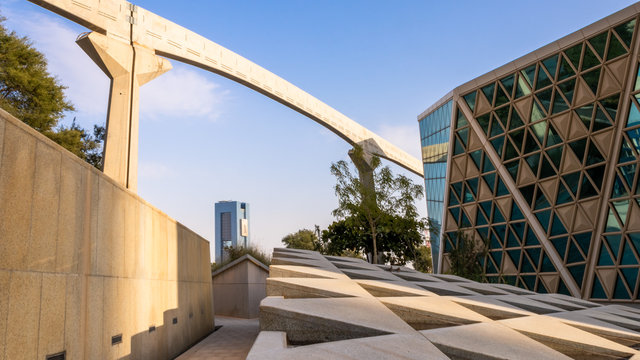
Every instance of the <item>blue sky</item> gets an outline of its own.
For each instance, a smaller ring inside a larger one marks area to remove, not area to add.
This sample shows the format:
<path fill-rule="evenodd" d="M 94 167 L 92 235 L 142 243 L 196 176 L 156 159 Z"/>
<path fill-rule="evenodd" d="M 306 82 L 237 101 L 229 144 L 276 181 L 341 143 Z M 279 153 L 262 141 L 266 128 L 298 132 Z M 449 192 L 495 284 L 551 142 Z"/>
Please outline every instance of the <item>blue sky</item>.
<path fill-rule="evenodd" d="M 417 115 L 453 88 L 629 5 L 632 1 L 613 0 L 603 1 L 582 0 L 560 1 L 379 1 L 375 0 L 291 1 L 145 1 L 132 2 L 201 34 L 277 74 L 414 155 L 420 155 Z M 251 242 L 270 252 L 286 234 L 317 224 L 324 228 L 333 221 L 331 211 L 338 205 L 332 189 L 335 182 L 329 172 L 330 163 L 347 157 L 348 145 L 323 127 L 280 104 L 220 76 L 172 61 L 174 69 L 141 88 L 139 194 L 153 205 L 213 242 L 213 203 L 220 200 L 239 200 L 251 203 Z M 7 18 L 6 27 L 32 39 L 35 46 L 47 56 L 51 70 L 67 88 L 67 96 L 78 109 L 68 116 L 67 122 L 75 116 L 79 124 L 86 128 L 105 121 L 109 80 L 73 42 L 78 34 L 88 30 L 24 0 L 0 0 L 0 12 Z M 393 170 L 424 184 L 421 179 L 389 163 Z M 416 206 L 426 214 L 426 205 L 423 199 Z"/>

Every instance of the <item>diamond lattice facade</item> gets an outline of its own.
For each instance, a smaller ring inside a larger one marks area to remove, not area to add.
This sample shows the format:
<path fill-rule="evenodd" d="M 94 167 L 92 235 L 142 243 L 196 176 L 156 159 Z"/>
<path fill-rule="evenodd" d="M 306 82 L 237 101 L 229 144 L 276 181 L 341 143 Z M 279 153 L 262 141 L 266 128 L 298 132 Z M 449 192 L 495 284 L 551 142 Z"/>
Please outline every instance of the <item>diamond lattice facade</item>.
<path fill-rule="evenodd" d="M 443 273 L 450 269 L 449 253 L 458 246 L 460 235 L 465 234 L 489 250 L 479 258 L 488 282 L 504 282 L 541 293 L 557 292 L 593 300 L 638 301 L 640 259 L 640 188 L 639 184 L 640 142 L 640 88 L 638 22 L 640 6 L 634 5 L 457 88 L 439 102 L 419 116 L 427 190 L 429 216 L 441 221 L 440 248 L 438 270 Z M 442 126 L 433 126 L 434 118 L 442 118 L 444 113 L 448 117 L 447 138 L 430 141 Z M 435 178 L 440 178 L 440 189 L 433 189 Z M 446 148 L 446 158 L 434 155 Z M 445 205 L 440 209 L 430 203 Z"/>

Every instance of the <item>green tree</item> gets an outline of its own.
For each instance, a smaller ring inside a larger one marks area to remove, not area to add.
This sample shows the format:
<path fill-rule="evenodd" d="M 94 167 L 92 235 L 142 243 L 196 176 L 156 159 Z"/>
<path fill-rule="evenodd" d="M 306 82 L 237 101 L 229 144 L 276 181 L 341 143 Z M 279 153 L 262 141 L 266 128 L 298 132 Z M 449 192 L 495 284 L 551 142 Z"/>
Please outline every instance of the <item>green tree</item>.
<path fill-rule="evenodd" d="M 34 48 L 26 37 L 20 37 L 14 32 L 7 31 L 3 24 L 4 18 L 0 16 L 0 107 L 75 154 L 95 166 L 101 168 L 102 158 L 100 131 L 104 135 L 103 127 L 95 127 L 93 136 L 77 125 L 74 120 L 70 127 L 58 126 L 59 122 L 67 111 L 74 111 L 74 107 L 64 96 L 65 87 L 53 76 L 48 72 L 46 59 L 43 54 Z"/>
<path fill-rule="evenodd" d="M 318 246 L 319 242 L 318 238 L 315 232 L 311 230 L 307 229 L 302 229 L 294 233 L 292 233 L 285 236 L 281 241 L 288 248 L 300 249 L 311 250 L 318 250 Z"/>
<path fill-rule="evenodd" d="M 421 245 L 416 249 L 417 255 L 414 261 L 413 266 L 414 264 L 414 269 L 425 273 L 429 273 L 433 272 L 433 267 L 431 247 L 425 245 Z"/>
<path fill-rule="evenodd" d="M 423 194 L 422 186 L 414 184 L 409 178 L 403 175 L 394 175 L 387 166 L 381 167 L 379 158 L 374 156 L 366 161 L 372 170 L 371 180 L 356 175 L 358 171 L 353 172 L 347 162 L 342 160 L 332 164 L 331 172 L 336 178 L 335 192 L 338 198 L 338 206 L 332 213 L 339 219 L 327 229 L 323 238 L 329 252 L 337 252 L 339 248 L 346 249 L 355 248 L 371 254 L 372 263 L 378 263 L 378 253 L 382 252 L 382 261 L 399 264 L 403 264 L 414 258 L 415 250 L 424 240 L 422 233 L 427 229 L 427 220 L 419 218 L 414 202 L 422 198 Z M 365 155 L 361 148 L 355 147 L 351 155 L 354 161 L 364 161 Z"/>
<path fill-rule="evenodd" d="M 479 259 L 487 255 L 488 249 L 483 241 L 477 241 L 460 230 L 455 233 L 457 246 L 449 253 L 450 268 L 449 273 L 476 281 L 483 281 L 484 275 L 482 267 L 480 264 Z"/>

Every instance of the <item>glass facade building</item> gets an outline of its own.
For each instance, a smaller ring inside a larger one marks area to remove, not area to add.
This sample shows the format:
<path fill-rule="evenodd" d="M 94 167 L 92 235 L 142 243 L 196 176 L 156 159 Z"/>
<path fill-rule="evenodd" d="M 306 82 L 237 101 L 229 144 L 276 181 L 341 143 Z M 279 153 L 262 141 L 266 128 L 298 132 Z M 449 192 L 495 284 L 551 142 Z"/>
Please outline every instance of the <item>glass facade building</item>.
<path fill-rule="evenodd" d="M 452 108 L 452 101 L 446 103 L 419 120 L 422 151 L 422 157 L 424 165 L 425 184 L 427 207 L 427 215 L 438 229 L 441 228 L 443 211 L 445 183 L 447 164 L 447 158 Z M 440 238 L 439 233 L 431 231 L 429 237 L 432 254 L 438 254 L 440 247 Z M 438 267 L 438 258 L 434 255 L 433 260 L 434 269 Z"/>
<path fill-rule="evenodd" d="M 215 202 L 214 212 L 215 226 L 215 259 L 216 263 L 220 263 L 224 261 L 225 253 L 225 248 L 234 247 L 250 247 L 249 226 L 249 204 L 244 202 L 232 201 Z"/>
<path fill-rule="evenodd" d="M 477 260 L 483 270 L 486 281 L 512 284 L 541 293 L 556 292 L 598 301 L 637 302 L 640 284 L 640 74 L 639 70 L 638 11 L 632 6 L 453 90 L 444 105 L 419 117 L 427 188 L 429 217 L 438 212 L 442 220 L 438 272 L 449 271 L 451 251 L 459 246 L 463 237 L 472 239 L 480 250 Z M 437 142 L 428 140 L 438 130 L 429 126 L 430 119 L 449 119 L 447 155 L 434 162 L 429 149 Z M 445 204 L 440 211 L 435 204 Z"/>

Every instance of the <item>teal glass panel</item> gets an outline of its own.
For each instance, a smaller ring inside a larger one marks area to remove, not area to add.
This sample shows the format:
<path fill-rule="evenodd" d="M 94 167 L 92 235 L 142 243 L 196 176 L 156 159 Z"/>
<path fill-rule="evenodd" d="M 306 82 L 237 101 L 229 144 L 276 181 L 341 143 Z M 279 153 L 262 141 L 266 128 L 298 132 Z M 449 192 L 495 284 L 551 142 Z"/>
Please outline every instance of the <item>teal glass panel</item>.
<path fill-rule="evenodd" d="M 484 173 L 494 171 L 495 169 L 490 160 L 488 157 L 485 157 L 485 160 L 483 164 L 482 172 Z"/>
<path fill-rule="evenodd" d="M 631 241 L 634 246 L 636 253 L 640 254 L 640 233 L 636 233 L 638 232 L 634 233 L 627 233 L 627 235 Z"/>
<path fill-rule="evenodd" d="M 610 266 L 614 265 L 614 263 L 609 253 L 604 244 L 605 243 L 602 243 L 600 248 L 600 252 L 598 260 L 598 266 Z"/>
<path fill-rule="evenodd" d="M 600 61 L 593 52 L 590 48 L 590 47 L 586 46 L 585 48 L 585 52 L 582 65 L 582 71 L 592 68 L 595 66 L 600 65 Z"/>
<path fill-rule="evenodd" d="M 613 209 L 611 207 L 608 214 L 608 215 L 606 227 L 605 231 L 608 232 L 616 232 L 621 230 L 621 226 L 616 217 Z"/>
<path fill-rule="evenodd" d="M 476 93 L 475 91 L 473 92 L 468 94 L 464 96 L 463 97 L 465 101 L 473 113 L 474 109 L 475 110 L 476 97 Z"/>
<path fill-rule="evenodd" d="M 493 120 L 491 124 L 491 129 L 489 137 L 494 137 L 500 135 L 504 133 L 504 130 L 502 126 L 495 116 L 494 118 L 493 116 Z"/>
<path fill-rule="evenodd" d="M 613 298 L 616 299 L 630 299 L 631 297 L 623 282 L 621 277 L 619 276 L 618 276 L 616 281 L 616 285 L 615 285 Z"/>
<path fill-rule="evenodd" d="M 467 180 L 467 181 L 472 193 L 473 193 L 474 197 L 477 196 L 478 192 L 478 184 L 479 178 L 474 178 Z"/>
<path fill-rule="evenodd" d="M 465 148 L 468 144 L 469 130 L 469 128 L 466 128 L 459 130 L 457 133 L 461 140 Z"/>
<path fill-rule="evenodd" d="M 493 193 L 495 190 L 495 178 L 496 174 L 494 173 L 488 173 L 490 174 L 483 175 L 483 178 Z"/>
<path fill-rule="evenodd" d="M 563 178 L 569 187 L 568 189 L 569 189 L 574 196 L 577 195 L 578 189 L 578 187 L 580 183 L 580 172 L 576 172 L 564 175 L 563 174 Z"/>
<path fill-rule="evenodd" d="M 593 182 L 597 189 L 600 190 L 601 188 L 605 172 L 604 173 L 605 168 L 605 164 L 599 166 L 591 168 L 587 170 L 587 173 L 589 177 Z"/>
<path fill-rule="evenodd" d="M 584 276 L 585 265 L 583 264 L 581 265 L 576 265 L 568 267 L 568 269 L 570 273 L 580 288 L 581 286 L 582 288 L 582 283 Z"/>
<path fill-rule="evenodd" d="M 620 95 L 621 94 L 616 94 L 611 96 L 604 99 L 600 100 L 601 105 L 604 107 L 611 119 L 616 120 L 619 105 Z"/>
<path fill-rule="evenodd" d="M 568 237 L 564 236 L 556 239 L 552 239 L 551 241 L 554 247 L 563 260 L 566 254 L 568 239 Z"/>
<path fill-rule="evenodd" d="M 509 125 L 509 130 L 512 130 L 520 127 L 524 125 L 524 124 L 521 118 L 515 108 L 514 107 L 511 113 L 511 117 Z"/>
<path fill-rule="evenodd" d="M 540 173 L 539 178 L 540 179 L 545 179 L 545 178 L 557 175 L 556 171 L 555 170 L 552 166 L 551 164 L 546 157 L 541 157 Z"/>
<path fill-rule="evenodd" d="M 607 299 L 607 296 L 602 285 L 597 276 L 595 276 L 593 285 L 592 289 L 591 298 L 598 299 Z"/>
<path fill-rule="evenodd" d="M 522 273 L 531 273 L 536 272 L 536 269 L 534 265 L 529 258 L 529 256 L 522 256 L 522 261 L 520 271 Z M 527 249 L 527 253 L 530 250 L 532 249 Z M 537 264 L 537 260 L 538 259 L 534 260 Z"/>
<path fill-rule="evenodd" d="M 561 81 L 575 75 L 575 71 L 572 69 L 567 60 L 563 57 L 560 63 L 558 70 L 557 81 Z"/>
<path fill-rule="evenodd" d="M 504 161 L 508 161 L 514 158 L 519 156 L 519 152 L 514 146 L 512 141 L 508 139 L 506 142 L 505 146 L 504 157 Z M 516 166 L 516 171 L 517 171 L 517 167 Z M 514 178 L 515 180 L 515 175 Z M 517 176 L 517 172 L 516 173 Z"/>
<path fill-rule="evenodd" d="M 632 20 L 626 23 L 620 25 L 614 28 L 615 31 L 620 37 L 628 48 L 629 46 L 630 48 L 632 39 L 636 21 L 635 19 Z"/>
<path fill-rule="evenodd" d="M 590 130 L 590 127 L 593 115 L 593 111 L 594 107 L 593 104 L 589 104 L 584 106 L 577 109 L 576 108 L 576 113 L 582 121 L 586 128 Z"/>
<path fill-rule="evenodd" d="M 623 274 L 624 278 L 628 285 L 631 289 L 635 289 L 639 271 L 640 270 L 636 267 L 632 268 L 620 268 L 621 273 Z"/>
<path fill-rule="evenodd" d="M 623 136 L 623 139 L 619 156 L 619 161 L 617 162 L 622 163 L 630 161 L 635 160 L 635 155 L 631 145 Z"/>
<path fill-rule="evenodd" d="M 513 220 L 519 220 L 524 219 L 524 216 L 517 204 L 514 201 L 511 211 L 511 215 L 510 219 Z M 520 233 L 520 237 L 523 238 L 524 234 L 525 233 Z"/>
<path fill-rule="evenodd" d="M 620 253 L 620 248 L 623 240 L 622 236 L 618 234 L 613 234 L 615 235 L 610 235 L 604 236 L 604 238 L 610 249 L 613 256 L 612 255 L 612 260 L 613 260 L 617 259 Z"/>
<path fill-rule="evenodd" d="M 527 82 L 529 86 L 529 87 L 533 87 L 534 83 L 534 78 L 536 69 L 536 65 L 534 64 L 521 71 L 521 74 Z"/>
<path fill-rule="evenodd" d="M 515 99 L 517 99 L 531 94 L 530 85 L 527 85 L 528 80 L 527 82 L 525 75 L 520 75 L 519 77 L 518 75 L 518 80 L 515 93 Z M 534 66 L 534 70 L 535 72 L 535 68 Z"/>
<path fill-rule="evenodd" d="M 545 87 L 551 84 L 553 82 L 552 81 L 546 71 L 541 67 L 538 69 L 538 73 L 537 78 L 535 89 L 537 90 Z"/>
<path fill-rule="evenodd" d="M 580 43 L 564 51 L 566 55 L 576 69 L 580 66 L 579 65 L 582 49 L 582 43 Z"/>
<path fill-rule="evenodd" d="M 535 100 L 533 103 L 532 110 L 530 118 L 530 121 L 533 122 L 543 119 L 545 116 L 545 114 L 538 105 L 538 104 Z"/>
<path fill-rule="evenodd" d="M 547 127 L 547 121 L 543 121 L 536 123 L 531 126 L 530 129 L 536 137 L 540 144 L 543 144 L 546 135 Z"/>
<path fill-rule="evenodd" d="M 558 189 L 556 201 L 556 205 L 560 205 L 571 202 L 574 200 L 570 192 L 562 183 L 563 182 L 559 182 L 558 187 Z"/>
<path fill-rule="evenodd" d="M 627 54 L 627 50 L 626 49 L 620 42 L 615 35 L 610 36 L 610 40 L 607 52 L 607 60 L 613 59 L 622 55 Z"/>
<path fill-rule="evenodd" d="M 457 129 L 467 126 L 469 124 L 468 121 L 461 110 L 459 109 L 457 111 L 456 130 Z"/>
<path fill-rule="evenodd" d="M 546 208 L 550 206 L 550 204 L 543 193 L 539 187 L 536 194 L 536 196 L 534 210 L 538 210 Z"/>
<path fill-rule="evenodd" d="M 519 188 L 519 189 L 523 196 L 525 200 L 526 200 L 531 204 L 533 203 L 534 197 L 535 186 L 533 183 L 532 185 L 524 186 Z"/>
<path fill-rule="evenodd" d="M 536 278 L 536 276 L 534 275 L 525 275 L 520 277 L 522 278 L 524 285 L 525 285 L 527 290 L 529 290 L 533 291 L 534 289 Z"/>
<path fill-rule="evenodd" d="M 515 76 L 512 74 L 500 80 L 500 81 L 504 87 L 508 95 L 511 96 L 513 92 L 513 91 Z"/>
<path fill-rule="evenodd" d="M 566 285 L 562 279 L 560 279 L 558 287 L 557 293 L 565 295 L 571 296 L 571 294 L 569 290 Z"/>
<path fill-rule="evenodd" d="M 459 201 L 457 197 L 451 194 L 454 194 L 452 193 L 449 194 L 449 199 L 448 206 L 450 206 L 459 205 Z"/>
<path fill-rule="evenodd" d="M 476 118 L 476 119 L 486 135 L 490 134 L 489 133 L 490 115 L 490 113 L 483 115 Z"/>
<path fill-rule="evenodd" d="M 478 209 L 476 216 L 476 226 L 478 226 L 487 225 L 489 222 L 482 211 Z"/>
<path fill-rule="evenodd" d="M 535 246 L 540 245 L 537 237 L 531 228 L 529 227 L 528 229 L 526 238 L 524 246 Z"/>
<path fill-rule="evenodd" d="M 463 203 L 473 202 L 474 200 L 474 196 L 468 186 L 465 186 L 463 199 Z"/>
<path fill-rule="evenodd" d="M 545 151 L 548 157 L 555 166 L 556 169 L 559 169 L 562 157 L 563 151 L 563 146 L 551 148 Z M 549 135 L 547 139 L 547 144 L 552 143 L 558 140 L 559 136 L 557 134 L 553 136 L 553 131 L 551 127 L 550 128 Z"/>
<path fill-rule="evenodd" d="M 557 271 L 555 267 L 548 256 L 546 252 L 543 252 L 541 264 L 540 269 L 541 272 L 555 272 Z"/>
<path fill-rule="evenodd" d="M 559 92 L 556 92 L 552 109 L 551 114 L 556 114 L 564 111 L 569 109 L 569 107 L 567 103 L 562 97 Z"/>
<path fill-rule="evenodd" d="M 493 261 L 487 261 L 487 264 L 486 273 L 490 274 L 497 273 L 498 273 L 498 271 L 496 267 L 493 263 Z"/>
<path fill-rule="evenodd" d="M 512 231 L 509 231 L 509 235 L 507 239 L 507 242 L 506 247 L 508 248 L 517 247 L 521 247 L 521 245 L 519 241 L 515 236 Z M 517 264 L 518 263 L 514 261 L 514 263 L 515 263 Z M 517 260 L 520 258 L 516 259 Z"/>
<path fill-rule="evenodd" d="M 502 155 L 502 153 L 504 142 L 505 137 L 503 136 L 504 137 L 499 137 L 492 140 L 491 139 L 491 143 L 496 151 L 499 157 L 503 156 Z"/>
<path fill-rule="evenodd" d="M 541 249 L 540 247 L 536 247 L 534 248 L 525 248 L 526 252 L 529 256 L 533 262 L 533 267 L 537 269 L 537 265 L 540 261 Z"/>
<path fill-rule="evenodd" d="M 585 260 L 585 258 L 580 251 L 577 244 L 573 241 L 569 241 L 569 246 L 567 252 L 567 261 L 565 261 L 569 264 L 581 262 Z"/>
<path fill-rule="evenodd" d="M 518 152 L 522 149 L 524 141 L 525 130 L 521 128 L 515 131 L 513 131 L 508 135 L 511 137 Z"/>
<path fill-rule="evenodd" d="M 636 174 L 637 163 L 630 163 L 632 164 L 625 165 L 618 168 L 622 174 L 624 179 L 626 180 L 626 183 L 631 190 L 631 187 L 632 189 L 635 172 Z"/>
<path fill-rule="evenodd" d="M 635 91 L 636 91 L 640 90 L 640 67 L 638 67 L 638 70 L 635 83 L 634 90 Z"/>
<path fill-rule="evenodd" d="M 571 148 L 574 152 L 576 156 L 580 161 L 581 164 L 583 162 L 586 147 L 587 139 L 585 138 L 583 139 L 577 140 L 573 142 L 569 143 L 569 144 Z"/>
<path fill-rule="evenodd" d="M 611 126 L 611 123 L 600 106 L 598 106 L 595 113 L 594 120 L 593 130 L 594 132 Z"/>
<path fill-rule="evenodd" d="M 628 136 L 631 141 L 631 143 L 634 147 L 636 151 L 636 152 L 640 153 L 640 128 L 630 130 L 626 131 L 627 136 Z"/>
<path fill-rule="evenodd" d="M 544 210 L 546 211 L 542 211 L 535 214 L 537 219 L 538 219 L 545 231 L 546 232 L 549 226 L 551 213 L 551 210 Z"/>
<path fill-rule="evenodd" d="M 640 124 L 640 112 L 635 104 L 635 102 L 631 100 L 631 103 L 629 107 L 629 114 L 626 125 L 628 127 L 634 126 L 638 124 Z"/>
<path fill-rule="evenodd" d="M 563 94 L 567 99 L 570 105 L 571 101 L 572 103 L 575 88 L 576 78 L 563 82 L 558 85 L 558 87 L 562 92 Z"/>
<path fill-rule="evenodd" d="M 459 197 L 457 198 L 462 198 L 462 190 L 463 186 L 462 182 L 452 183 L 452 187 L 454 191 L 454 193 Z"/>
<path fill-rule="evenodd" d="M 524 239 L 526 224 L 525 222 L 512 222 L 511 225 L 512 229 L 515 234 L 520 240 Z M 509 219 L 512 221 L 515 219 Z M 513 205 L 515 208 L 515 203 Z"/>
<path fill-rule="evenodd" d="M 477 227 L 476 230 L 485 244 L 488 242 L 489 234 L 489 228 L 487 227 Z M 478 211 L 478 214 L 482 212 L 480 211 Z M 482 217 L 485 217 L 483 214 Z"/>
<path fill-rule="evenodd" d="M 489 104 L 493 104 L 493 101 L 495 89 L 495 83 L 493 83 L 486 86 L 481 89 L 483 93 L 487 99 L 489 103 Z"/>
<path fill-rule="evenodd" d="M 498 182 L 496 192 L 496 196 L 500 196 L 509 194 L 509 192 L 506 186 L 502 180 L 498 176 Z"/>
<path fill-rule="evenodd" d="M 502 262 L 502 258 L 503 252 L 501 251 L 493 251 L 495 252 L 490 252 L 490 254 L 495 264 L 496 264 L 499 268 Z"/>
<path fill-rule="evenodd" d="M 498 118 L 498 119 L 505 130 L 507 127 L 507 123 L 509 112 L 509 106 L 505 106 L 494 110 L 495 114 Z"/>
<path fill-rule="evenodd" d="M 590 197 L 597 196 L 598 194 L 597 192 L 589 180 L 587 176 L 583 176 L 579 198 L 584 199 Z"/>
<path fill-rule="evenodd" d="M 516 268 L 519 266 L 520 261 L 521 249 L 513 249 L 515 250 L 510 250 L 506 251 L 507 254 L 513 263 L 515 264 Z"/>
<path fill-rule="evenodd" d="M 613 201 L 612 203 L 618 215 L 622 225 L 623 225 L 623 227 L 626 222 L 627 216 L 629 209 L 629 200 L 623 200 L 619 201 Z"/>
<path fill-rule="evenodd" d="M 463 154 L 465 151 L 464 147 L 457 136 L 455 136 L 454 155 L 456 155 Z"/>
<path fill-rule="evenodd" d="M 503 222 L 506 220 L 497 206 L 495 206 L 493 210 L 493 215 L 492 222 L 494 223 L 498 223 Z"/>
<path fill-rule="evenodd" d="M 492 231 L 490 238 L 490 240 L 489 245 L 491 249 L 502 249 L 503 247 L 503 246 L 499 238 Z"/>
<path fill-rule="evenodd" d="M 629 241 L 625 241 L 623 247 L 621 256 L 620 265 L 638 265 L 639 263 L 636 257 L 633 253 L 632 247 L 630 242 Z"/>
<path fill-rule="evenodd" d="M 556 71 L 558 62 L 558 56 L 557 54 L 544 60 L 542 62 L 544 66 L 551 76 L 551 78 L 555 78 Z"/>
<path fill-rule="evenodd" d="M 482 150 L 477 150 L 470 153 L 470 156 L 477 168 L 480 169 L 482 168 L 482 162 L 481 164 L 482 156 Z"/>
<path fill-rule="evenodd" d="M 550 236 L 554 236 L 564 234 L 568 233 L 565 227 L 562 223 L 558 216 L 554 212 L 553 219 L 552 227 L 551 229 Z"/>
<path fill-rule="evenodd" d="M 527 130 L 526 133 L 525 140 L 525 144 L 523 152 L 525 154 L 540 150 L 540 144 L 534 140 L 534 138 L 531 134 L 531 132 Z"/>
<path fill-rule="evenodd" d="M 465 228 L 472 227 L 472 225 L 468 218 L 464 212 L 462 212 L 461 215 L 460 228 Z"/>
<path fill-rule="evenodd" d="M 460 207 L 452 207 L 454 208 L 449 208 L 449 210 L 451 214 L 456 221 L 456 223 L 459 219 L 460 209 Z"/>
<path fill-rule="evenodd" d="M 590 44 L 591 44 L 601 58 L 604 58 L 605 49 L 606 45 L 607 37 L 607 32 L 604 32 L 588 40 Z"/>
<path fill-rule="evenodd" d="M 589 247 L 590 249 L 592 235 L 590 231 L 586 233 L 576 234 L 573 235 L 576 242 L 579 245 L 583 252 L 585 256 L 588 256 L 589 252 Z"/>
<path fill-rule="evenodd" d="M 587 166 L 597 164 L 605 161 L 605 159 L 598 149 L 594 142 L 590 142 L 587 153 L 586 164 Z"/>
<path fill-rule="evenodd" d="M 509 92 L 509 96 L 505 93 L 501 86 L 497 86 L 496 93 L 495 106 L 498 107 L 505 104 L 509 102 L 510 93 Z"/>
<path fill-rule="evenodd" d="M 597 90 L 599 83 L 601 68 L 597 68 L 589 72 L 582 74 L 582 76 L 586 83 L 595 95 L 596 93 L 597 95 Z"/>
<path fill-rule="evenodd" d="M 536 93 L 536 96 L 545 110 L 545 112 L 549 112 L 551 103 L 551 98 L 553 93 L 553 89 L 552 87 L 545 90 Z"/>

